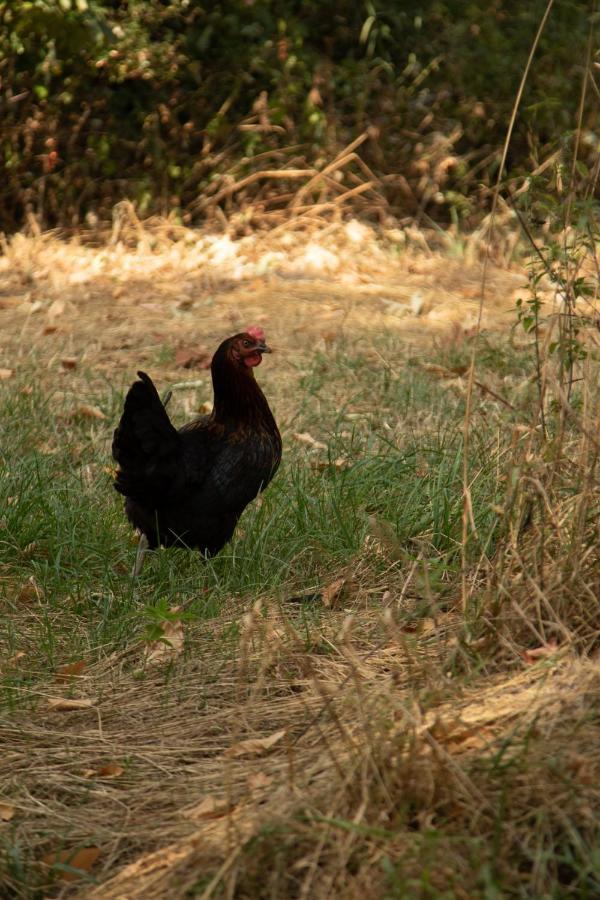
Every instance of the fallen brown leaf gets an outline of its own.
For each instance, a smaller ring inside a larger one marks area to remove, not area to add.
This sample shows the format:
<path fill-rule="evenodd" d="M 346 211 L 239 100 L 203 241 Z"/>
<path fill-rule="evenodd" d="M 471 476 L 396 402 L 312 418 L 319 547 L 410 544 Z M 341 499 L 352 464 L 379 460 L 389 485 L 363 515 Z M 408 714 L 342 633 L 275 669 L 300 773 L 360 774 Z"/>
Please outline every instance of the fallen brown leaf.
<path fill-rule="evenodd" d="M 39 600 L 43 597 L 43 592 L 41 588 L 37 583 L 33 574 L 21 587 L 16 597 L 16 602 L 18 603 L 27 604 Z"/>
<path fill-rule="evenodd" d="M 165 662 L 180 654 L 182 652 L 184 644 L 184 637 L 183 622 L 175 620 L 173 621 L 166 621 L 163 626 L 163 632 L 162 636 L 159 640 L 151 642 L 146 649 L 145 659 L 146 665 L 153 665 Z M 173 608 L 170 612 L 176 612 L 178 608 Z"/>
<path fill-rule="evenodd" d="M 431 736 L 438 742 L 447 745 L 450 750 L 463 750 L 468 748 L 483 747 L 489 744 L 493 736 L 491 729 L 482 727 L 481 723 L 467 723 L 458 718 L 441 719 L 437 718 L 429 730 Z"/>
<path fill-rule="evenodd" d="M 376 540 L 382 551 L 392 559 L 399 561 L 405 558 L 401 542 L 392 523 L 373 515 L 367 515 L 370 535 Z"/>
<path fill-rule="evenodd" d="M 430 633 L 436 630 L 438 626 L 436 622 L 433 618 L 426 617 L 419 620 L 417 624 L 417 629 L 421 635 L 425 635 Z"/>
<path fill-rule="evenodd" d="M 77 367 L 78 360 L 77 357 L 66 357 L 61 360 L 61 365 L 64 371 L 73 370 Z"/>
<path fill-rule="evenodd" d="M 53 710 L 64 711 L 87 709 L 93 707 L 94 703 L 91 699 L 87 698 L 76 699 L 74 698 L 50 698 L 48 701 L 48 707 Z"/>
<path fill-rule="evenodd" d="M 175 352 L 175 361 L 176 365 L 187 369 L 195 368 L 200 369 L 206 369 L 210 368 L 212 360 L 212 355 L 206 351 L 181 348 Z"/>
<path fill-rule="evenodd" d="M 194 821 L 198 821 L 205 819 L 218 818 L 228 813 L 232 808 L 232 804 L 225 800 L 219 800 L 211 795 L 206 795 L 199 803 L 192 807 L 184 810 L 183 815 L 188 818 Z"/>
<path fill-rule="evenodd" d="M 98 407 L 84 403 L 79 405 L 74 414 L 79 417 L 97 419 L 102 420 L 107 419 L 105 415 Z"/>
<path fill-rule="evenodd" d="M 456 735 L 469 730 L 465 723 L 459 717 L 453 717 L 448 719 L 436 718 L 434 722 L 429 729 L 430 734 L 434 739 L 439 741 L 451 739 L 456 739 Z"/>
<path fill-rule="evenodd" d="M 272 782 L 272 777 L 262 772 L 257 772 L 257 773 L 250 775 L 247 779 L 248 788 L 252 791 L 260 790 L 262 788 L 268 787 Z"/>
<path fill-rule="evenodd" d="M 464 376 L 469 370 L 469 365 L 458 365 L 450 367 L 445 367 L 440 365 L 428 363 L 421 363 L 421 368 L 430 374 L 435 375 L 441 378 L 454 378 L 457 376 Z"/>
<path fill-rule="evenodd" d="M 567 767 L 574 775 L 580 783 L 587 785 L 595 785 L 597 782 L 597 778 L 594 765 L 590 758 L 581 754 L 571 753 L 567 761 Z"/>
<path fill-rule="evenodd" d="M 442 378 L 453 378 L 457 373 L 446 367 L 437 364 L 425 363 L 421 363 L 421 367 L 424 371 Z"/>
<path fill-rule="evenodd" d="M 286 730 L 281 730 L 265 738 L 252 738 L 241 742 L 229 748 L 224 752 L 224 756 L 228 758 L 253 757 L 260 756 L 281 741 L 286 734 Z"/>
<path fill-rule="evenodd" d="M 123 767 L 115 763 L 109 763 L 97 769 L 87 769 L 81 774 L 85 778 L 102 778 L 106 779 L 117 778 L 124 774 L 125 770 Z"/>
<path fill-rule="evenodd" d="M 267 625 L 265 636 L 270 646 L 276 646 L 281 644 L 286 637 L 286 631 L 284 628 L 276 626 L 271 626 Z"/>
<path fill-rule="evenodd" d="M 320 471 L 328 469 L 332 466 L 339 470 L 346 469 L 349 465 L 349 459 L 342 457 L 338 457 L 331 463 L 328 461 L 314 459 L 310 461 L 310 467 L 314 470 Z"/>
<path fill-rule="evenodd" d="M 325 606 L 331 609 L 335 608 L 338 604 L 342 590 L 346 582 L 346 578 L 343 577 L 334 581 L 324 588 L 322 594 L 322 599 Z"/>
<path fill-rule="evenodd" d="M 15 813 L 15 808 L 11 804 L 4 802 L 0 802 L 0 820 L 5 821 L 10 821 L 13 817 Z"/>
<path fill-rule="evenodd" d="M 85 873 L 89 872 L 101 853 L 99 847 L 90 847 L 77 850 L 68 850 L 47 854 L 41 859 L 42 864 L 49 867 L 60 866 L 67 866 L 71 869 L 76 869 L 81 872 L 69 871 L 61 871 L 60 876 L 61 880 L 71 882 L 76 880 L 81 877 L 81 873 Z"/>
<path fill-rule="evenodd" d="M 12 377 L 14 373 L 14 370 L 7 368 L 0 368 L 0 380 L 6 380 Z"/>
<path fill-rule="evenodd" d="M 293 433 L 293 437 L 299 442 L 305 444 L 314 448 L 315 449 L 320 449 L 324 450 L 327 449 L 327 445 L 317 440 L 308 432 L 302 433 Z"/>
<path fill-rule="evenodd" d="M 57 670 L 57 678 L 60 680 L 68 680 L 73 676 L 77 676 L 82 675 L 86 667 L 86 662 L 82 660 L 69 664 L 65 665 Z"/>
<path fill-rule="evenodd" d="M 8 665 L 15 665 L 26 655 L 24 651 L 17 651 L 8 661 Z"/>
<path fill-rule="evenodd" d="M 124 774 L 125 770 L 123 767 L 115 763 L 109 763 L 99 769 L 97 773 L 99 777 L 104 778 L 115 778 L 119 777 Z"/>
<path fill-rule="evenodd" d="M 522 652 L 522 658 L 526 664 L 532 664 L 541 659 L 547 658 L 555 654 L 558 649 L 558 645 L 556 639 L 551 639 L 545 644 L 538 647 L 526 650 Z"/>
<path fill-rule="evenodd" d="M 52 321 L 62 315 L 66 309 L 66 305 L 65 301 L 61 299 L 57 299 L 50 304 L 47 311 L 47 316 L 50 321 Z"/>

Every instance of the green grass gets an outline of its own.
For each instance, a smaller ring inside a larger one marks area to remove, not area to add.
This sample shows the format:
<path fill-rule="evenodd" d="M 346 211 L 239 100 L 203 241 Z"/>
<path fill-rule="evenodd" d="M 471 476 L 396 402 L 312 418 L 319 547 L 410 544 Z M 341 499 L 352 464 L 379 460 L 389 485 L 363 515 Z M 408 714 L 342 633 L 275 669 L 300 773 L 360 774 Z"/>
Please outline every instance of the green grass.
<path fill-rule="evenodd" d="M 267 594 L 285 599 L 287 594 L 320 586 L 334 573 L 370 551 L 364 547 L 374 518 L 396 544 L 400 557 L 409 561 L 420 553 L 430 560 L 433 575 L 447 581 L 457 575 L 462 524 L 462 402 L 410 363 L 394 376 L 376 359 L 367 360 L 357 347 L 342 347 L 333 357 L 315 356 L 308 371 L 299 376 L 297 409 L 286 435 L 283 467 L 259 506 L 254 504 L 245 512 L 233 542 L 216 558 L 206 562 L 196 553 L 179 550 L 152 554 L 138 582 L 129 577 L 136 541 L 122 511 L 122 500 L 112 487 L 110 440 L 122 404 L 122 392 L 89 384 L 89 392 L 75 401 L 38 383 L 31 394 L 20 393 L 29 380 L 27 370 L 0 395 L 3 432 L 0 478 L 0 566 L 7 616 L 2 625 L 8 655 L 18 652 L 18 589 L 32 576 L 44 595 L 43 611 L 61 616 L 40 616 L 35 627 L 39 666 L 51 669 L 66 659 L 122 646 L 143 628 L 145 611 L 167 598 L 170 605 L 184 602 L 198 619 L 217 615 L 224 599 L 239 597 L 242 602 Z M 492 428 L 476 432 L 469 457 L 477 534 L 469 552 L 491 551 L 499 523 L 492 506 L 498 501 L 497 433 Z M 327 445 L 328 450 L 311 454 L 290 435 L 305 430 Z M 107 416 L 103 420 L 71 415 L 84 402 L 98 407 Z M 382 341 L 381 355 L 398 357 L 400 348 Z M 388 563 L 371 552 L 369 566 L 374 570 L 387 568 Z M 309 461 L 318 459 L 323 468 L 313 469 Z M 347 462 L 343 469 L 334 464 L 339 457 Z"/>
<path fill-rule="evenodd" d="M 36 710 L 48 679 L 64 663 L 85 659 L 89 665 L 159 634 L 171 607 L 184 605 L 188 659 L 201 661 L 210 648 L 223 660 L 199 684 L 206 689 L 237 652 L 243 617 L 261 597 L 280 603 L 312 659 L 337 653 L 330 640 L 314 641 L 314 629 L 331 615 L 321 603 L 287 604 L 291 596 L 317 591 L 348 571 L 357 579 L 360 610 L 371 610 L 377 624 L 384 588 L 404 597 L 393 613 L 409 655 L 420 647 L 411 633 L 420 620 L 461 609 L 464 396 L 422 370 L 392 338 L 383 338 L 372 348 L 349 342 L 286 373 L 285 382 L 265 367 L 263 383 L 284 430 L 284 462 L 262 501 L 246 510 L 232 543 L 210 562 L 182 549 L 151 553 L 138 580 L 130 578 L 136 542 L 112 484 L 110 446 L 126 383 L 114 388 L 89 376 L 75 398 L 58 385 L 35 381 L 35 361 L 0 393 L 0 588 L 3 659 L 25 652 L 26 666 L 2 666 L 0 701 L 8 721 Z M 383 751 L 364 822 L 356 825 L 351 813 L 297 818 L 263 829 L 244 850 L 239 869 L 249 896 L 261 896 L 262 864 L 273 869 L 280 896 L 293 896 L 297 842 L 317 840 L 329 829 L 325 848 L 355 842 L 346 862 L 348 873 L 361 870 L 364 841 L 377 850 L 376 877 L 381 897 L 460 897 L 467 870 L 472 897 L 533 896 L 516 888 L 519 866 L 533 884 L 556 889 L 547 896 L 593 896 L 600 880 L 598 854 L 587 827 L 578 832 L 573 817 L 557 818 L 538 840 L 533 771 L 550 780 L 563 770 L 569 743 L 548 760 L 543 739 L 515 733 L 468 768 L 468 777 L 486 799 L 481 831 L 472 833 L 459 788 L 443 773 L 433 801 L 412 793 Z M 478 395 L 471 427 L 468 466 L 474 520 L 465 553 L 468 568 L 491 562 L 506 543 L 508 520 L 500 511 L 515 471 L 509 456 L 514 426 L 526 418 L 528 395 L 511 396 L 515 412 Z M 400 702 L 427 707 L 472 687 L 488 663 L 466 640 L 491 610 L 485 607 L 489 579 L 483 579 L 452 655 L 439 638 L 441 669 L 411 669 L 411 689 Z M 529 356 L 482 339 L 478 378 L 508 393 L 532 374 Z M 5 877 L 15 896 L 34 900 L 45 895 L 20 833 L 8 826 L 2 835 Z M 187 696 L 176 671 L 167 667 L 160 687 L 166 699 Z M 441 350 L 435 362 L 448 367 L 464 365 L 468 349 Z M 268 688 L 274 696 L 296 677 L 294 665 L 271 676 Z M 381 781 L 398 803 L 381 821 L 377 805 Z M 448 854 L 462 861 L 440 894 L 440 879 Z M 315 452 L 292 436 L 306 431 L 327 447 Z M 207 626 L 226 609 L 234 614 L 217 636 Z M 72 414 L 83 403 L 100 408 L 105 419 Z M 423 804 L 436 808 L 426 829 L 417 823 Z M 371 726 L 385 734 L 387 712 L 377 709 Z M 199 876 L 187 896 L 200 896 L 211 879 Z M 178 393 L 169 410 L 177 425 L 184 420 Z M 51 844 L 71 846 L 67 827 Z M 402 587 L 410 567 L 417 572 L 408 591 Z M 569 491 L 577 492 L 578 479 L 570 476 Z M 142 690 L 146 673 L 134 673 Z M 511 816 L 510 803 L 524 812 Z"/>

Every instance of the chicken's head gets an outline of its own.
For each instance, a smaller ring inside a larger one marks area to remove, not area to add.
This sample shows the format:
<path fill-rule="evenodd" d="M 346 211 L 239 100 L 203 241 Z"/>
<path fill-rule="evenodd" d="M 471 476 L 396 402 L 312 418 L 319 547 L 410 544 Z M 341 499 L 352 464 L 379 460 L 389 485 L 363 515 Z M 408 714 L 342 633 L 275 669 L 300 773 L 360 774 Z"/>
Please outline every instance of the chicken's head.
<path fill-rule="evenodd" d="M 262 360 L 262 354 L 271 352 L 265 341 L 265 334 L 263 329 L 259 326 L 251 326 L 244 332 L 236 335 L 229 339 L 228 355 L 231 360 L 238 365 L 248 368 L 252 368 L 258 366 Z"/>

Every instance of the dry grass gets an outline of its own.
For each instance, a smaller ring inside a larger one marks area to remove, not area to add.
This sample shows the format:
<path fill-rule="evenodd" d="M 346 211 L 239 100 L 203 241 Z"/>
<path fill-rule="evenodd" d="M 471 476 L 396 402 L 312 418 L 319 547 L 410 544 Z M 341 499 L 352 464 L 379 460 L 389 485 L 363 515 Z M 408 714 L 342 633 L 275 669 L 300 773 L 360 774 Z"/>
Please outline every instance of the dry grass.
<path fill-rule="evenodd" d="M 456 242 L 456 259 L 449 258 L 447 249 L 430 249 L 422 232 L 390 230 L 379 234 L 365 224 L 353 221 L 299 231 L 250 235 L 240 239 L 160 225 L 102 247 L 58 240 L 52 236 L 14 235 L 0 259 L 0 327 L 3 333 L 0 363 L 14 369 L 34 348 L 51 373 L 63 356 L 76 356 L 79 365 L 112 376 L 121 368 L 138 366 L 157 345 L 212 348 L 225 332 L 257 319 L 266 325 L 274 345 L 285 351 L 299 343 L 325 346 L 345 334 L 364 334 L 365 338 L 388 330 L 405 338 L 407 344 L 418 346 L 434 337 L 444 341 L 469 332 L 476 323 L 481 286 L 480 237 L 467 246 Z M 495 299 L 484 317 L 484 327 L 494 328 L 512 322 L 515 297 L 524 284 L 524 272 L 503 267 L 492 270 L 489 285 Z"/>
<path fill-rule="evenodd" d="M 67 828 L 71 847 L 92 843 L 102 849 L 95 871 L 102 885 L 81 895 L 102 898 L 182 897 L 200 881 L 199 895 L 266 896 L 260 867 L 248 845 L 251 837 L 269 845 L 271 830 L 297 835 L 285 851 L 285 868 L 273 874 L 275 896 L 355 896 L 371 878 L 383 885 L 382 856 L 393 856 L 406 841 L 416 843 L 421 828 L 438 828 L 463 844 L 472 829 L 483 838 L 494 830 L 502 781 L 494 767 L 514 767 L 510 805 L 503 814 L 510 844 L 528 837 L 529 821 L 544 793 L 545 827 L 550 834 L 572 819 L 582 831 L 594 827 L 593 812 L 600 800 L 598 756 L 590 751 L 598 735 L 599 661 L 584 661 L 563 650 L 515 674 L 483 677 L 470 687 L 445 673 L 458 642 L 458 622 L 451 619 L 411 639 L 388 619 L 379 622 L 377 643 L 367 633 L 375 623 L 337 614 L 312 635 L 312 650 L 286 613 L 258 605 L 246 618 L 225 660 L 222 647 L 189 632 L 189 656 L 172 667 L 145 671 L 139 650 L 105 659 L 83 676 L 71 678 L 70 693 L 94 702 L 87 710 L 47 712 L 43 707 L 3 728 L 3 740 L 11 752 L 3 757 L 2 778 L 19 816 L 19 831 L 34 859 L 56 848 L 51 836 Z M 236 758 L 230 752 L 246 739 L 267 738 L 280 730 L 285 733 L 272 749 Z M 462 861 L 464 888 L 454 896 L 473 896 L 477 883 L 466 859 Z M 94 775 L 113 762 L 125 769 L 117 778 Z M 59 684 L 47 693 L 63 696 L 66 688 Z M 559 765 L 562 778 L 553 782 L 550 772 Z M 460 852 L 453 851 L 451 866 L 459 865 Z M 444 879 L 443 866 L 433 876 Z"/>
<path fill-rule="evenodd" d="M 497 457 L 506 481 L 504 538 L 493 555 L 484 554 L 468 571 L 470 606 L 463 612 L 457 586 L 443 608 L 411 623 L 415 571 L 399 564 L 373 597 L 375 576 L 365 560 L 356 563 L 357 590 L 318 619 L 266 596 L 252 607 L 231 603 L 212 620 L 185 624 L 185 652 L 154 666 L 145 665 L 146 649 L 137 639 L 122 650 L 98 647 L 84 672 L 54 679 L 28 669 L 18 697 L 28 703 L 0 722 L 0 777 L 11 814 L 2 827 L 28 866 L 27 894 L 12 871 L 5 882 L 15 897 L 74 896 L 101 898 L 257 897 L 342 898 L 541 896 L 597 896 L 600 799 L 600 671 L 598 658 L 597 445 L 596 363 L 590 359 L 580 408 L 565 410 L 552 452 L 543 451 L 536 422 L 500 418 L 518 403 L 518 385 L 504 407 L 483 389 L 480 413 L 512 432 L 512 444 Z M 208 390 L 205 371 L 190 376 L 162 349 L 209 348 L 226 332 L 252 320 L 263 323 L 280 353 L 273 385 L 282 424 L 293 431 L 290 385 L 298 382 L 298 359 L 358 335 L 372 356 L 374 335 L 386 330 L 423 359 L 436 347 L 461 347 L 476 319 L 482 283 L 476 241 L 455 259 L 417 234 L 397 252 L 397 235 L 376 232 L 356 222 L 233 239 L 156 226 L 129 238 L 130 223 L 99 248 L 46 236 L 16 236 L 0 258 L 1 365 L 18 375 L 34 354 L 43 383 L 80 398 L 106 378 L 126 380 L 143 363 L 164 382 L 198 377 Z M 524 283 L 523 272 L 504 265 L 491 270 L 484 327 L 501 330 L 514 321 L 514 298 Z M 46 854 L 83 846 L 100 848 L 91 883 L 52 881 L 40 862 Z M 32 620 L 52 619 L 41 598 L 31 598 L 25 609 L 14 603 L 6 611 L 26 645 Z M 80 710 L 50 709 L 48 700 L 56 697 L 90 701 Z M 549 381 L 547 397 L 561 409 L 561 391 Z M 493 391 L 511 392 L 511 380 L 498 378 Z M 377 553 L 394 552 L 382 537 Z M 64 368 L 64 357 L 75 357 L 75 368 Z M 451 389 L 464 394 L 460 374 Z"/>
<path fill-rule="evenodd" d="M 196 886 L 198 896 L 355 896 L 372 881 L 371 897 L 385 891 L 381 858 L 416 855 L 411 868 L 419 881 L 419 832 L 438 829 L 446 847 L 432 873 L 433 885 L 442 891 L 449 864 L 456 897 L 474 896 L 479 875 L 467 857 L 470 833 L 487 842 L 497 824 L 502 791 L 511 794 L 502 813 L 506 834 L 501 865 L 507 866 L 507 850 L 534 838 L 530 824 L 542 799 L 548 836 L 570 825 L 593 832 L 600 795 L 600 764 L 593 747 L 598 735 L 599 663 L 560 652 L 515 674 L 484 677 L 469 687 L 443 673 L 457 642 L 456 624 L 446 623 L 411 641 L 389 622 L 379 624 L 380 640 L 361 639 L 361 620 L 349 627 L 342 616 L 332 615 L 326 628 L 315 635 L 312 653 L 287 616 L 267 608 L 249 614 L 226 662 L 221 646 L 211 653 L 205 640 L 172 670 L 140 673 L 141 661 L 135 649 L 117 659 L 107 659 L 74 682 L 75 696 L 93 698 L 93 707 L 85 711 L 47 713 L 42 707 L 3 731 L 10 753 L 3 758 L 2 777 L 20 819 L 19 831 L 35 859 L 56 848 L 51 836 L 67 828 L 71 847 L 93 843 L 102 849 L 94 874 L 103 884 L 81 895 L 99 898 L 183 897 Z M 275 746 L 251 758 L 230 756 L 242 740 L 268 737 L 281 730 L 285 734 Z M 267 874 L 259 861 L 274 840 L 284 858 L 283 865 Z M 122 765 L 124 774 L 114 778 L 91 775 L 111 763 Z M 524 882 L 535 892 L 535 872 Z"/>

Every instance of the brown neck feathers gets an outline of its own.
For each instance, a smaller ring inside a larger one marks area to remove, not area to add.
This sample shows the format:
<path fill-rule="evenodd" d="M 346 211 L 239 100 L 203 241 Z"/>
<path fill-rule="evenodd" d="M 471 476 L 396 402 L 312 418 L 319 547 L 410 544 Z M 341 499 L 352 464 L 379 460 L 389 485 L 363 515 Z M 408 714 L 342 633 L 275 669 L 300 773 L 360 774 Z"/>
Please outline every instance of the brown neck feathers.
<path fill-rule="evenodd" d="M 266 399 L 255 379 L 252 368 L 243 368 L 230 359 L 220 347 L 213 360 L 211 368 L 214 394 L 213 420 L 222 425 L 276 427 L 274 420 Z"/>

